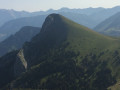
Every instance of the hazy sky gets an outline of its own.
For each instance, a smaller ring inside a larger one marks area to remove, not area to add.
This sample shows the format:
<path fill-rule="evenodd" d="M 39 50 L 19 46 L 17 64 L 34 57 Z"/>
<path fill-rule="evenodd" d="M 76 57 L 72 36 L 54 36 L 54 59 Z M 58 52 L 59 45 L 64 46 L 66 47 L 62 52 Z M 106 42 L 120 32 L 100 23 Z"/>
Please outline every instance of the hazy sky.
<path fill-rule="evenodd" d="M 81 8 L 96 7 L 103 7 L 108 8 L 120 5 L 120 0 L 0 0 L 0 9 L 13 9 L 21 11 L 20 10 L 30 11 L 34 11 L 47 10 L 52 8 L 53 9 L 58 9 L 63 7 L 74 8 Z"/>

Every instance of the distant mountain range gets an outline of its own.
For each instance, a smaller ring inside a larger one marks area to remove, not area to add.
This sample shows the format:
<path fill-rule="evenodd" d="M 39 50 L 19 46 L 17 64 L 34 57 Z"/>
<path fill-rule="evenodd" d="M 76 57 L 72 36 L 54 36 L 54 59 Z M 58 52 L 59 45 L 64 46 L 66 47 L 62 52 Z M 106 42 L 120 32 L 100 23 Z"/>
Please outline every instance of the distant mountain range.
<path fill-rule="evenodd" d="M 41 27 L 47 15 L 39 15 L 41 16 L 29 17 L 23 18 L 12 20 L 6 23 L 1 27 L 0 28 L 0 37 L 1 35 L 0 40 L 1 41 L 2 41 L 11 35 L 14 34 L 19 31 L 22 27 L 26 26 Z"/>
<path fill-rule="evenodd" d="M 12 20 L 6 23 L 1 27 L 0 28 L 0 32 L 1 36 L 0 34 L 1 38 L 0 36 L 0 41 L 4 40 L 6 38 L 12 34 L 16 33 L 19 29 L 25 26 L 26 26 L 41 27 L 44 21 L 47 16 L 48 15 L 38 15 L 40 16 L 29 17 L 21 18 Z M 92 19 L 88 16 L 86 15 L 76 13 L 66 12 L 62 12 L 58 13 L 78 23 L 89 27 L 90 28 L 94 27 L 97 23 Z"/>
<path fill-rule="evenodd" d="M 21 48 L 25 42 L 30 41 L 32 37 L 33 37 L 40 32 L 40 28 L 28 26 L 26 26 L 22 28 L 17 32 L 16 31 L 15 35 L 12 35 L 10 36 L 6 39 L 0 43 L 0 56 L 4 55 L 5 54 L 14 50 L 17 50 Z"/>
<path fill-rule="evenodd" d="M 120 6 L 117 6 L 117 7 L 105 9 L 106 8 L 94 8 L 78 9 L 73 9 L 63 8 L 56 10 L 51 9 L 47 11 L 43 11 L 33 12 L 29 13 L 31 12 L 20 11 L 8 10 L 1 9 L 0 12 L 0 41 L 2 41 L 6 38 L 12 34 L 14 34 L 21 28 L 25 26 L 41 27 L 47 15 L 53 13 L 57 13 L 62 15 L 78 23 L 88 27 L 92 29 L 93 28 L 100 23 L 111 16 L 119 12 L 120 12 Z"/>
<path fill-rule="evenodd" d="M 0 9 L 0 22 L 1 20 L 0 25 L 0 26 L 4 24 L 6 22 L 10 20 L 11 20 L 23 17 L 27 17 L 41 15 L 47 15 L 53 13 L 68 12 L 82 14 L 90 16 L 90 17 L 99 22 L 100 22 L 113 15 L 118 12 L 120 12 L 120 6 L 116 6 L 116 7 L 105 9 L 107 8 L 100 8 L 102 7 L 98 8 L 91 8 L 79 9 L 75 9 L 63 8 L 56 10 L 50 9 L 46 11 L 29 12 L 25 11 L 20 11 L 10 10 Z"/>
<path fill-rule="evenodd" d="M 0 58 L 0 71 L 1 75 L 0 80 L 0 87 L 5 90 L 10 89 L 48 89 L 57 90 L 61 89 L 74 90 L 80 90 L 78 89 L 87 90 L 89 87 L 89 90 L 106 90 L 119 81 L 120 75 L 119 71 L 120 69 L 120 65 L 119 61 L 120 57 L 120 41 L 119 39 L 106 36 L 100 34 L 94 31 L 93 31 L 86 27 L 76 23 L 68 19 L 61 15 L 57 14 L 51 14 L 46 18 L 41 30 L 30 42 L 26 42 L 20 50 L 15 51 L 11 52 Z"/>
<path fill-rule="evenodd" d="M 18 12 L 20 11 L 10 10 L 0 9 L 0 26 L 1 26 L 5 23 L 11 20 L 23 17 L 27 17 L 31 14 L 28 12 L 22 11 Z"/>
<path fill-rule="evenodd" d="M 96 31 L 107 35 L 114 36 L 120 36 L 120 12 L 116 14 L 107 19 L 99 24 L 93 29 Z"/>

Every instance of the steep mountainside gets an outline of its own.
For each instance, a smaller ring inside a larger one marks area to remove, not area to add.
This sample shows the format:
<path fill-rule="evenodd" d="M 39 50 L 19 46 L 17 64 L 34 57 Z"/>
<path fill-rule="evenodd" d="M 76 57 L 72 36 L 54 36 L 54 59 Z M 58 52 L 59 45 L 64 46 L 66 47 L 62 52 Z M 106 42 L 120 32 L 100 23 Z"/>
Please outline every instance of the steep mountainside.
<path fill-rule="evenodd" d="M 13 35 L 12 35 L 0 43 L 0 56 L 1 56 L 13 50 L 16 50 L 22 47 L 22 46 L 26 41 L 30 41 L 32 37 L 33 37 L 40 32 L 40 28 L 28 26 L 23 27 L 22 29 L 19 29 L 21 30 L 15 33 L 17 34 Z"/>
<path fill-rule="evenodd" d="M 120 13 L 118 13 L 116 14 L 102 22 L 94 28 L 95 31 L 103 33 L 108 35 L 115 36 L 120 36 L 120 20 L 119 16 L 120 18 Z"/>
<path fill-rule="evenodd" d="M 95 27 L 98 23 L 89 16 L 84 14 L 75 13 L 67 12 L 59 12 L 58 14 L 62 15 L 73 21 L 77 23 L 85 26 L 91 28 Z"/>
<path fill-rule="evenodd" d="M 4 62 L 5 64 L 0 65 L 1 67 L 0 69 L 3 76 L 2 78 L 6 77 L 6 72 L 7 72 L 7 77 L 10 77 L 10 79 L 8 78 L 6 82 L 2 83 L 2 79 L 0 83 L 4 85 L 14 79 L 11 83 L 7 85 L 4 89 L 11 88 L 9 89 L 18 88 L 22 88 L 29 89 L 27 88 L 36 89 L 48 89 L 59 90 L 64 89 L 71 90 L 87 90 L 89 87 L 89 90 L 105 90 L 110 86 L 116 83 L 116 82 L 120 77 L 120 73 L 118 72 L 120 68 L 119 60 L 120 58 L 120 40 L 115 38 L 108 37 L 97 33 L 64 17 L 58 14 L 50 14 L 46 19 L 42 27 L 41 32 L 37 35 L 29 42 L 25 43 L 22 49 L 18 51 L 14 52 L 12 52 L 0 58 L 0 63 Z M 1 71 L 5 69 L 5 72 Z M 5 63 L 4 61 L 8 62 L 9 63 Z"/>

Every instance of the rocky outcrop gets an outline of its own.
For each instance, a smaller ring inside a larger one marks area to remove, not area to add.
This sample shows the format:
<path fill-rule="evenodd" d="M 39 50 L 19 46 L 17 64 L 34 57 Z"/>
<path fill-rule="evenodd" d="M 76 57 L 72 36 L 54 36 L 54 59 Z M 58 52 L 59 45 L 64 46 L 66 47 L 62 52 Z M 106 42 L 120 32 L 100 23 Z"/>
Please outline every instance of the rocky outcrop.
<path fill-rule="evenodd" d="M 21 49 L 17 55 L 17 58 L 14 65 L 14 73 L 15 77 L 17 77 L 21 75 L 21 73 L 25 72 L 27 69 L 27 63 L 24 57 L 23 49 Z"/>

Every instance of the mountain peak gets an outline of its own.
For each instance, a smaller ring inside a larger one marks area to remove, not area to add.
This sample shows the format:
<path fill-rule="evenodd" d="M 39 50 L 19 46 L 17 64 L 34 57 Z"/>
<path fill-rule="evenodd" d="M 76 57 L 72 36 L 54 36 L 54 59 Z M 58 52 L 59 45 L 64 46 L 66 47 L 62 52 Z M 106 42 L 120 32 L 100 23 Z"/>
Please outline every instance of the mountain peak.
<path fill-rule="evenodd" d="M 48 21 L 53 22 L 63 16 L 61 16 L 61 15 L 53 13 L 53 14 L 48 15 L 45 21 L 45 22 Z"/>
<path fill-rule="evenodd" d="M 49 15 L 47 16 L 49 17 L 58 17 L 62 15 L 59 14 L 53 13 Z"/>
<path fill-rule="evenodd" d="M 44 31 L 48 29 L 46 28 L 50 28 L 48 27 L 52 25 L 53 24 L 58 23 L 62 20 L 61 19 L 62 16 L 58 14 L 51 14 L 46 17 L 48 18 L 46 18 L 42 28 L 41 32 L 45 32 Z"/>

